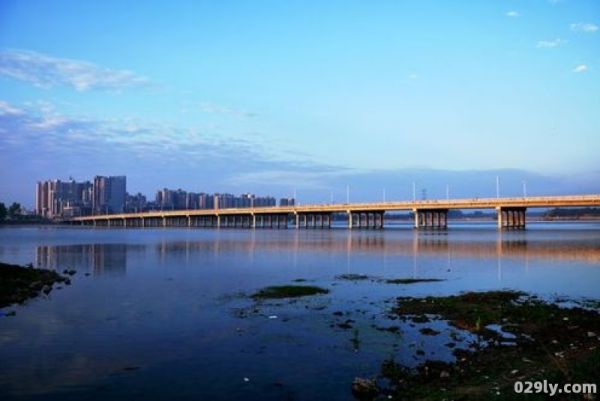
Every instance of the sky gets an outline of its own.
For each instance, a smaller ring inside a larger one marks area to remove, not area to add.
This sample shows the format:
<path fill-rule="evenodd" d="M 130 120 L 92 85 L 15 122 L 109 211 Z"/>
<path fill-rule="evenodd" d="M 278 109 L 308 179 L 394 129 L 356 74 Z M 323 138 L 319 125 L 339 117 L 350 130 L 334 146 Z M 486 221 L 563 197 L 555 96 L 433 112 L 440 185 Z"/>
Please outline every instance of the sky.
<path fill-rule="evenodd" d="M 430 196 L 496 196 L 495 176 L 500 176 L 503 195 L 521 194 L 524 184 L 529 194 L 600 193 L 600 4 L 597 0 L 375 1 L 120 1 L 106 0 L 101 2 L 0 0 L 0 169 L 0 201 L 33 205 L 35 181 L 50 179 L 90 179 L 95 175 L 128 175 L 128 192 L 143 192 L 152 199 L 156 190 L 164 187 L 209 192 L 255 193 L 297 197 L 306 203 L 346 199 L 349 185 L 352 200 L 399 199 L 412 197 L 412 183 Z"/>

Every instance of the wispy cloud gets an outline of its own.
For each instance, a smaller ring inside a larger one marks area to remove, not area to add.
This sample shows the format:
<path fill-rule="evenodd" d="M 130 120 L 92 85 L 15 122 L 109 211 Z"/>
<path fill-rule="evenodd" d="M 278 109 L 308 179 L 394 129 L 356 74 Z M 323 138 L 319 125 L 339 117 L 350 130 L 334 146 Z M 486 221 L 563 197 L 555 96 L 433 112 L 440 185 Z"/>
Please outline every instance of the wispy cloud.
<path fill-rule="evenodd" d="M 30 83 L 40 88 L 50 88 L 58 86 L 68 86 L 78 91 L 97 90 L 116 90 L 149 85 L 149 80 L 128 70 L 118 70 L 102 67 L 90 62 L 79 60 L 56 57 L 32 51 L 22 50 L 7 50 L 0 53 L 0 74 L 11 78 Z"/>
<path fill-rule="evenodd" d="M 236 109 L 220 105 L 210 102 L 202 102 L 199 106 L 201 112 L 209 114 L 220 114 L 229 115 L 237 117 L 252 118 L 256 117 L 258 115 L 255 113 Z"/>
<path fill-rule="evenodd" d="M 203 160 L 227 160 L 231 166 L 257 161 L 268 164 L 281 159 L 280 154 L 271 150 L 268 144 L 259 140 L 253 140 L 221 134 L 217 135 L 194 128 L 185 128 L 131 119 L 93 119 L 70 116 L 57 112 L 53 105 L 47 102 L 37 102 L 24 104 L 21 108 L 0 99 L 0 150 L 6 150 L 7 145 L 16 143 L 33 144 L 41 152 L 54 150 L 66 158 L 68 154 L 88 151 L 95 152 L 119 148 L 146 160 L 173 160 L 195 164 L 204 164 Z"/>
<path fill-rule="evenodd" d="M 515 11 L 508 11 L 505 15 L 508 17 L 515 18 L 519 17 L 522 15 L 519 12 Z"/>
<path fill-rule="evenodd" d="M 584 64 L 579 64 L 581 65 L 578 65 L 571 71 L 577 73 L 586 72 L 588 70 L 588 66 Z"/>
<path fill-rule="evenodd" d="M 170 182 L 187 182 L 199 189 L 207 191 L 245 190 L 258 183 L 283 186 L 289 189 L 291 179 L 306 180 L 305 184 L 294 184 L 299 187 L 322 187 L 322 182 L 339 169 L 304 159 L 293 161 L 279 150 L 274 151 L 259 139 L 255 140 L 218 136 L 199 130 L 130 119 L 91 119 L 61 114 L 47 101 L 16 105 L 0 100 L 0 154 L 5 155 L 0 161 L 0 168 L 15 165 L 24 157 L 30 157 L 27 174 L 31 174 L 30 182 L 61 171 L 65 174 L 86 174 L 90 176 L 101 171 L 124 172 L 148 183 L 146 191 L 151 191 Z M 273 189 L 264 188 L 266 194 Z M 31 190 L 24 188 L 24 194 Z"/>
<path fill-rule="evenodd" d="M 540 48 L 555 48 L 563 45 L 567 43 L 567 41 L 562 39 L 553 39 L 555 40 L 543 41 L 538 41 L 537 43 L 537 47 Z"/>
<path fill-rule="evenodd" d="M 574 23 L 570 25 L 570 29 L 573 31 L 579 32 L 592 33 L 596 32 L 600 28 L 596 25 L 591 23 Z"/>
<path fill-rule="evenodd" d="M 23 110 L 13 106 L 7 102 L 5 101 L 1 101 L 0 99 L 0 116 L 9 115 L 20 115 L 24 113 L 24 111 Z"/>

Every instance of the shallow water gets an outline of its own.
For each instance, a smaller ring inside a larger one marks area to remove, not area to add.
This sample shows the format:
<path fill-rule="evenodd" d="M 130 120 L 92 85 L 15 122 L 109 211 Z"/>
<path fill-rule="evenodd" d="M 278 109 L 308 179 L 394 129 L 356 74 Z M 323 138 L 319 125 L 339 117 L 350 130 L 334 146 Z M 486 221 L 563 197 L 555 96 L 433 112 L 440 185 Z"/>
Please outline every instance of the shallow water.
<path fill-rule="evenodd" d="M 0 316 L 0 399 L 112 400 L 125 399 L 246 399 L 351 400 L 351 381 L 356 376 L 375 376 L 386 357 L 412 367 L 426 358 L 450 360 L 452 350 L 444 346 L 451 329 L 442 323 L 403 325 L 400 333 L 376 330 L 396 324 L 385 317 L 394 297 L 450 294 L 465 290 L 518 289 L 549 297 L 600 298 L 600 223 L 530 223 L 526 231 L 498 232 L 492 224 L 454 225 L 448 232 L 417 232 L 406 226 L 389 227 L 382 231 L 314 230 L 96 229 L 87 228 L 15 227 L 0 229 L 0 261 L 62 270 L 69 267 L 78 270 L 71 285 L 22 305 L 2 309 L 17 312 L 15 317 Z M 300 278 L 329 289 L 329 294 L 289 301 L 255 302 L 247 296 L 266 285 L 289 284 Z M 396 285 L 383 283 L 380 278 L 442 278 L 441 282 Z M 371 280 L 341 281 L 336 276 L 350 273 L 370 275 Z M 418 330 L 426 325 L 442 332 L 439 336 L 423 336 Z M 352 329 L 337 326 L 350 318 Z"/>

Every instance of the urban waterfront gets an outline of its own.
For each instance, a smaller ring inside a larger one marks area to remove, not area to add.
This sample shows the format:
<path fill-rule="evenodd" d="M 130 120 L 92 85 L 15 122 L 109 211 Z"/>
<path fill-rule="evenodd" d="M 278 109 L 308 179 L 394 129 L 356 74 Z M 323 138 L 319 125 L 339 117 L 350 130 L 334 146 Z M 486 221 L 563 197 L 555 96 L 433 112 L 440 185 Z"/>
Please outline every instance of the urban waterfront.
<path fill-rule="evenodd" d="M 399 333 L 379 329 L 390 326 L 386 314 L 394 297 L 452 295 L 463 291 L 520 290 L 551 300 L 567 299 L 583 302 L 600 298 L 600 223 L 529 223 L 527 230 L 496 230 L 495 222 L 472 224 L 455 222 L 447 231 L 413 230 L 410 224 L 391 224 L 383 230 L 348 230 L 338 226 L 330 230 L 258 230 L 178 228 L 118 229 L 52 226 L 0 228 L 0 261 L 58 270 L 75 269 L 72 284 L 21 305 L 4 308 L 0 321 L 0 399 L 106 400 L 137 399 L 179 399 L 344 400 L 352 398 L 353 378 L 378 375 L 383 361 L 390 358 L 407 367 L 414 367 L 426 360 L 453 361 L 452 350 L 444 345 L 451 328 L 438 322 L 439 337 L 421 334 L 419 325 L 402 325 Z M 263 287 L 303 282 L 330 290 L 328 294 L 290 300 L 262 301 L 249 297 Z M 443 280 L 399 286 L 385 281 L 399 278 Z M 343 279 L 362 276 L 369 279 Z"/>

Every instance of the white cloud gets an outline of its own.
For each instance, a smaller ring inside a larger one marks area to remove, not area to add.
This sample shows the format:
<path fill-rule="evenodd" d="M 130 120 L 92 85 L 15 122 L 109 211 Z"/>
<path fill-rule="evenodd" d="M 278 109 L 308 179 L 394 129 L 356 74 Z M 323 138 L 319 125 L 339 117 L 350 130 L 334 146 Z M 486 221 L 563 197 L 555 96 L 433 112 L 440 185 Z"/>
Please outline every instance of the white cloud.
<path fill-rule="evenodd" d="M 508 17 L 515 18 L 520 17 L 521 14 L 519 12 L 515 11 L 508 11 L 505 15 Z"/>
<path fill-rule="evenodd" d="M 31 102 L 20 110 L 7 102 L 0 101 L 0 151 L 6 145 L 13 142 L 24 143 L 34 143 L 44 149 L 62 149 L 75 152 L 79 148 L 113 149 L 116 145 L 123 146 L 142 157 L 157 157 L 162 158 L 174 151 L 180 157 L 198 157 L 230 158 L 234 160 L 258 160 L 265 162 L 276 158 L 277 154 L 272 151 L 261 141 L 251 141 L 223 134 L 216 135 L 194 129 L 158 124 L 133 119 L 93 119 L 70 116 L 58 112 L 51 103 L 43 101 Z"/>
<path fill-rule="evenodd" d="M 598 31 L 599 27 L 597 25 L 590 23 L 574 23 L 570 25 L 570 29 L 573 31 L 580 32 L 593 33 L 597 31 Z"/>
<path fill-rule="evenodd" d="M 567 41 L 566 40 L 558 39 L 553 39 L 555 40 L 545 41 L 538 41 L 537 46 L 539 48 L 555 48 L 567 43 Z"/>
<path fill-rule="evenodd" d="M 577 65 L 572 71 L 576 73 L 579 73 L 584 72 L 588 70 L 588 66 L 584 64 L 579 64 L 581 65 Z"/>
<path fill-rule="evenodd" d="M 243 110 L 239 110 L 223 106 L 210 102 L 202 102 L 199 106 L 201 112 L 209 114 L 223 114 L 238 117 L 252 118 L 257 116 L 257 113 L 248 112 Z"/>
<path fill-rule="evenodd" d="M 0 99 L 0 116 L 9 115 L 14 115 L 16 116 L 21 115 L 25 112 L 23 110 L 13 106 L 7 102 L 5 101 L 1 101 Z"/>
<path fill-rule="evenodd" d="M 115 70 L 102 67 L 86 61 L 55 57 L 36 52 L 23 50 L 8 50 L 0 53 L 0 74 L 15 79 L 30 83 L 40 88 L 49 88 L 57 86 L 68 86 L 78 91 L 95 90 L 119 90 L 132 87 L 145 86 L 150 82 L 145 78 L 127 70 Z"/>

